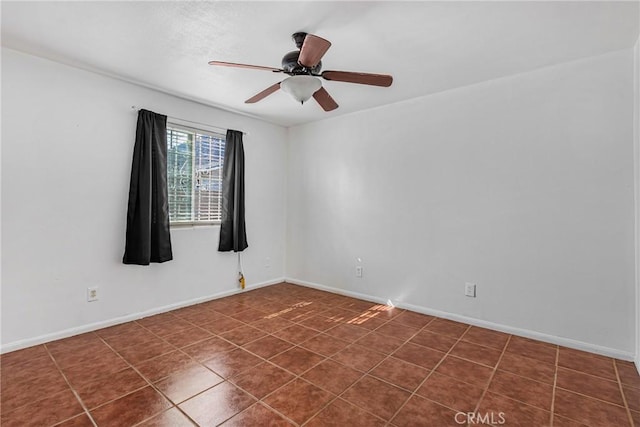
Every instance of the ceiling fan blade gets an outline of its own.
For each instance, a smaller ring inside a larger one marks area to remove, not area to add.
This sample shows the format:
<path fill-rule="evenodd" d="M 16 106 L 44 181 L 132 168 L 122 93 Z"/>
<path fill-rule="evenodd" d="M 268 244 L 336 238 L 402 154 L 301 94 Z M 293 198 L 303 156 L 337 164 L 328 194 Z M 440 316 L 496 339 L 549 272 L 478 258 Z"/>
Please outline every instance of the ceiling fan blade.
<path fill-rule="evenodd" d="M 277 72 L 282 72 L 283 70 L 278 68 L 268 67 L 255 65 L 226 62 L 216 61 L 211 61 L 208 63 L 209 65 L 230 67 L 243 68 L 262 70 Z"/>
<path fill-rule="evenodd" d="M 280 89 L 280 82 L 278 82 L 245 101 L 245 103 L 252 104 L 250 103 L 255 103 L 261 100 Z"/>
<path fill-rule="evenodd" d="M 329 41 L 311 34 L 307 34 L 302 45 L 298 60 L 300 64 L 307 68 L 313 68 L 318 64 L 331 45 Z"/>
<path fill-rule="evenodd" d="M 334 71 L 325 71 L 320 74 L 324 79 L 329 80 L 377 86 L 388 87 L 392 84 L 393 80 L 392 75 L 375 74 L 354 72 Z"/>
<path fill-rule="evenodd" d="M 323 109 L 325 111 L 331 111 L 339 107 L 336 102 L 329 94 L 325 89 L 321 87 L 320 89 L 313 94 L 313 97 Z"/>

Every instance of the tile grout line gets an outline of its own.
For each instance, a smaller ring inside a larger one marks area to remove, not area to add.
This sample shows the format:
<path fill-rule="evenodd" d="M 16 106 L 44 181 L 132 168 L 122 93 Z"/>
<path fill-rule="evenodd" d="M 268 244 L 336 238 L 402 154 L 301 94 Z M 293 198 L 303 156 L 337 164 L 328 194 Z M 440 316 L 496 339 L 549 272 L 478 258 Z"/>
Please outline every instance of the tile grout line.
<path fill-rule="evenodd" d="M 492 371 L 488 381 L 474 409 L 473 413 L 475 414 L 479 410 L 480 406 L 486 395 L 493 380 L 504 355 L 510 343 L 512 338 L 512 334 L 509 334 L 507 340 L 504 345 L 501 354 L 496 363 Z"/>
<path fill-rule="evenodd" d="M 388 425 L 388 421 L 375 414 L 372 413 L 368 410 L 353 403 L 341 397 L 345 392 L 350 389 L 358 382 L 383 362 L 390 357 L 393 352 L 387 355 L 380 361 L 366 371 L 361 371 L 338 361 L 332 358 L 334 355 L 357 343 L 357 341 L 371 334 L 392 321 L 406 310 L 402 309 L 402 311 L 397 315 L 392 318 L 388 319 L 383 323 L 374 329 L 362 328 L 369 330 L 366 334 L 358 338 L 340 350 L 329 356 L 327 358 L 334 362 L 363 373 L 356 381 L 355 381 L 338 394 L 322 408 L 305 421 L 303 425 L 308 423 L 333 402 L 339 399 L 346 402 L 383 421 Z M 404 341 L 402 345 L 397 348 L 399 348 L 407 343 L 427 325 L 435 319 L 431 319 L 421 328 Z M 396 385 L 388 382 L 375 376 L 375 378 L 394 387 L 400 388 Z M 347 322 L 342 324 L 348 324 L 357 327 L 361 327 Z M 336 337 L 330 336 L 334 339 L 341 339 Z M 411 326 L 402 324 L 400 325 L 409 327 Z M 363 314 L 361 314 L 356 317 L 360 317 Z M 383 304 L 375 304 L 379 306 Z M 381 334 L 387 336 L 389 335 L 383 334 Z M 337 324 L 334 328 L 338 326 Z"/>
<path fill-rule="evenodd" d="M 623 401 L 626 411 L 628 419 L 630 422 L 630 426 L 633 427 L 634 425 L 634 421 L 632 416 L 630 406 L 629 408 L 628 403 L 625 394 L 624 389 L 619 373 L 617 365 L 614 358 L 612 361 L 618 384 L 619 390 L 622 396 Z"/>
<path fill-rule="evenodd" d="M 104 339 L 104 338 L 96 334 L 102 342 L 118 355 L 132 369 L 149 385 L 139 388 L 102 404 L 97 407 L 101 407 L 109 403 L 111 403 L 121 398 L 132 394 L 149 386 L 150 386 L 165 399 L 172 404 L 172 407 L 176 408 L 182 413 L 191 421 L 196 425 L 198 425 L 194 420 L 181 410 L 181 408 L 170 399 L 148 379 L 131 363 L 126 359 L 108 343 Z M 171 407 L 160 412 L 153 414 L 149 417 L 142 420 L 138 423 L 136 425 L 140 424 L 171 409 Z M 158 338 L 166 342 L 163 338 L 159 336 L 144 326 L 139 324 L 142 327 Z M 168 352 L 149 359 L 149 361 L 156 358 L 172 352 Z M 180 351 L 180 349 L 174 346 L 176 350 Z M 147 360 L 142 361 L 147 363 Z"/>
<path fill-rule="evenodd" d="M 556 349 L 556 355 L 554 367 L 554 379 L 552 391 L 551 409 L 550 422 L 551 427 L 553 427 L 555 420 L 555 400 L 557 385 L 558 368 L 560 348 L 559 349 L 559 345 Z"/>
<path fill-rule="evenodd" d="M 442 357 L 430 371 L 429 373 L 415 389 L 411 394 L 407 400 L 400 406 L 389 420 L 388 419 L 387 425 L 390 425 L 392 420 L 399 414 L 406 405 L 416 394 L 416 393 L 431 376 L 442 363 L 451 352 L 456 345 L 461 341 L 463 336 L 468 332 L 472 325 L 467 325 L 467 327 L 462 334 L 458 337 L 456 341 Z M 421 331 L 425 329 L 431 323 L 439 317 L 435 317 L 421 329 Z M 432 401 L 431 399 L 426 399 L 432 402 L 436 403 L 441 406 L 445 406 L 437 402 Z"/>
<path fill-rule="evenodd" d="M 79 403 L 82 408 L 83 408 L 84 412 L 92 423 L 94 427 L 97 427 L 97 424 L 93 418 L 90 412 L 84 403 L 75 389 L 71 384 L 68 379 L 65 373 L 63 372 L 55 358 L 50 351 L 50 350 L 45 343 L 43 346 L 56 367 L 63 378 L 67 385 L 74 395 L 74 396 Z M 67 421 L 64 420 L 60 422 Z"/>

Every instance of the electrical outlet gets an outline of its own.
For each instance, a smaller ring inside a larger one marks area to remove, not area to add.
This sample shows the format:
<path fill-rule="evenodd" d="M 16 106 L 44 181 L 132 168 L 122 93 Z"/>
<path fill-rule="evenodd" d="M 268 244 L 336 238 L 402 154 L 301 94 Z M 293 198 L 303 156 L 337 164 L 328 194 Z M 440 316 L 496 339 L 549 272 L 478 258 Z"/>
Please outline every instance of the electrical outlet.
<path fill-rule="evenodd" d="M 361 278 L 363 277 L 363 267 L 361 266 L 356 266 L 355 269 L 355 273 L 356 277 Z"/>
<path fill-rule="evenodd" d="M 271 267 L 271 259 L 270 257 L 266 257 L 264 263 L 264 267 L 267 268 L 267 269 Z"/>
<path fill-rule="evenodd" d="M 465 282 L 465 295 L 469 297 L 476 297 L 476 284 L 467 282 L 466 284 Z"/>
<path fill-rule="evenodd" d="M 90 302 L 96 301 L 99 299 L 98 296 L 98 287 L 91 287 L 87 288 L 87 301 Z"/>

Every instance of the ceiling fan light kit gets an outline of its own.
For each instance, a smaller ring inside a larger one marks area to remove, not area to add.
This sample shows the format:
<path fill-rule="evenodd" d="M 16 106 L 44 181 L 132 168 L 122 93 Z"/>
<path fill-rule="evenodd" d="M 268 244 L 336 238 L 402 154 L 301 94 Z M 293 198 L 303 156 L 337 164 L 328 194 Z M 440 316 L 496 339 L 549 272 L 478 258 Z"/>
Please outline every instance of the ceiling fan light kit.
<path fill-rule="evenodd" d="M 284 80 L 271 86 L 246 100 L 245 103 L 255 103 L 280 89 L 290 94 L 294 99 L 302 104 L 312 97 L 312 96 L 325 111 L 331 111 L 339 107 L 338 105 L 323 87 L 320 77 L 326 80 L 385 87 L 389 87 L 394 79 L 389 75 L 339 71 L 325 71 L 320 73 L 322 65 L 321 60 L 331 45 L 329 41 L 317 36 L 298 31 L 291 36 L 299 50 L 288 53 L 282 58 L 282 69 L 254 65 L 215 61 L 209 61 L 211 65 L 262 70 L 288 74 L 290 76 Z"/>
<path fill-rule="evenodd" d="M 322 86 L 321 81 L 316 77 L 309 75 L 295 75 L 285 79 L 285 80 L 280 83 L 280 88 L 285 92 L 291 95 L 294 99 L 302 104 L 310 99 L 316 91 L 318 91 Z"/>

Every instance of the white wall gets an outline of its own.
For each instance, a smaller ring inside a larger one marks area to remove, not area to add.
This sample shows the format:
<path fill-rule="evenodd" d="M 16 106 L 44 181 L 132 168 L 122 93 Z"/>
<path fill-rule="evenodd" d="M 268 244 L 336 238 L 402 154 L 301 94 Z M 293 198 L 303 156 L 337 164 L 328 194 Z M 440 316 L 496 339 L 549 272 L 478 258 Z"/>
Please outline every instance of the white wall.
<path fill-rule="evenodd" d="M 634 146 L 634 172 L 635 194 L 635 220 L 636 228 L 635 239 L 636 289 L 636 342 L 635 359 L 636 367 L 640 374 L 640 37 L 634 48 Z"/>
<path fill-rule="evenodd" d="M 145 267 L 122 265 L 130 172 L 137 114 L 132 105 L 176 117 L 249 132 L 245 138 L 247 227 L 249 247 L 244 253 L 243 260 L 248 285 L 279 281 L 284 275 L 286 132 L 284 128 L 180 99 L 117 80 L 9 50 L 2 49 L 2 344 L 5 351 L 128 316 L 236 289 L 236 254 L 217 252 L 219 226 L 172 230 L 174 261 Z M 99 286 L 100 301 L 86 303 L 87 286 Z M 264 267 L 265 257 L 271 258 L 271 268 Z"/>
<path fill-rule="evenodd" d="M 290 129 L 287 207 L 287 276 L 296 281 L 319 285 L 487 322 L 631 359 L 635 351 L 633 136 L 633 51 L 629 49 L 496 80 Z M 474 299 L 463 295 L 465 281 L 478 283 L 478 296 Z M 365 276 L 358 280 L 353 269 L 361 257 Z"/>

